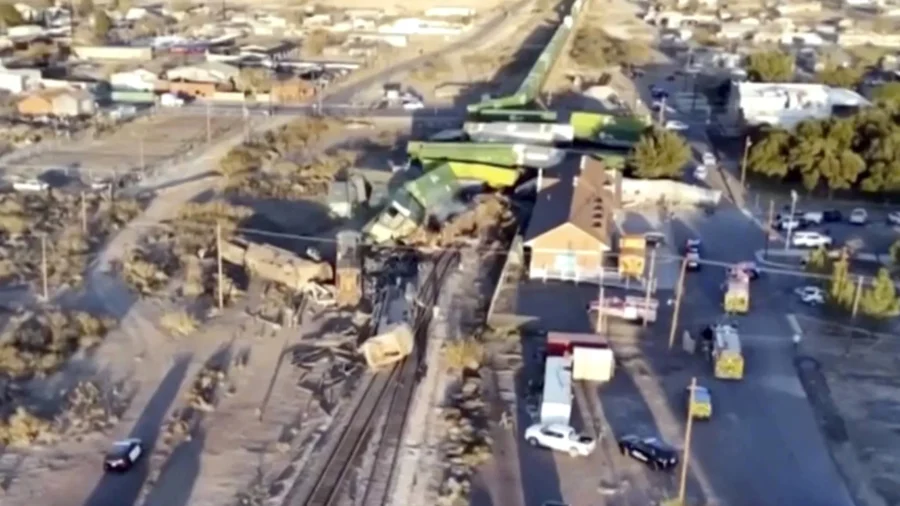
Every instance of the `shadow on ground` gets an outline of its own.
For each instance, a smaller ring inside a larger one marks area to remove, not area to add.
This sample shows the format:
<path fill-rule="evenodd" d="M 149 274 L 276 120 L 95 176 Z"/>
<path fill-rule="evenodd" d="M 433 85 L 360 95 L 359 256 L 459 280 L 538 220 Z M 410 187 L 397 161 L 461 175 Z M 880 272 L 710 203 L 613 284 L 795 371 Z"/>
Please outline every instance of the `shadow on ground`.
<path fill-rule="evenodd" d="M 129 437 L 139 438 L 144 442 L 145 452 L 144 457 L 139 463 L 136 468 L 125 474 L 104 474 L 83 506 L 134 506 L 149 474 L 149 456 L 153 453 L 164 418 L 177 395 L 187 372 L 191 359 L 191 355 L 183 355 L 176 358 L 172 366 L 159 385 L 130 432 Z"/>

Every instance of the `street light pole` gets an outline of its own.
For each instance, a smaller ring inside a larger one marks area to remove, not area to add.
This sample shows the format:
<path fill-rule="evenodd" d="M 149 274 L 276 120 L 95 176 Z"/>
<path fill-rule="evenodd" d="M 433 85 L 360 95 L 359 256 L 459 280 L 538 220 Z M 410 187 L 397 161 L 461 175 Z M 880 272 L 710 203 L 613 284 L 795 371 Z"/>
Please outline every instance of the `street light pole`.
<path fill-rule="evenodd" d="M 784 249 L 786 252 L 789 249 L 792 235 L 794 228 L 794 215 L 796 211 L 796 204 L 798 196 L 795 190 L 791 190 L 791 202 L 790 215 L 788 218 L 788 222 L 790 226 L 788 227 Z"/>
<path fill-rule="evenodd" d="M 693 418 L 693 412 L 695 395 L 695 391 L 697 387 L 697 381 L 695 376 L 691 381 L 690 387 L 688 409 L 684 441 L 684 448 L 683 452 L 679 485 L 678 500 L 678 504 L 683 506 L 685 501 L 688 469 L 690 457 L 690 452 Z"/>
<path fill-rule="evenodd" d="M 746 190 L 745 182 L 746 178 L 746 171 L 748 159 L 749 151 L 752 145 L 749 135 L 746 140 L 741 163 L 741 171 L 740 182 L 742 190 Z"/>

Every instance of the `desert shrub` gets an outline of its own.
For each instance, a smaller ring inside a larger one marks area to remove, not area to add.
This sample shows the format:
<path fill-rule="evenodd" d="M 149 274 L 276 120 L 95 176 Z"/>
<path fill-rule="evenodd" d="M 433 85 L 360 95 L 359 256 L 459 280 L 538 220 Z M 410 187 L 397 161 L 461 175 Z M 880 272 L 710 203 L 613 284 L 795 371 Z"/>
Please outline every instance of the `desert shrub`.
<path fill-rule="evenodd" d="M 447 368 L 454 371 L 475 370 L 481 365 L 484 358 L 484 347 L 482 343 L 472 338 L 466 338 L 447 342 L 444 347 L 444 360 Z"/>
<path fill-rule="evenodd" d="M 160 321 L 160 325 L 169 332 L 174 335 L 184 337 L 196 331 L 200 324 L 198 320 L 191 314 L 184 310 L 178 310 L 165 314 Z"/>
<path fill-rule="evenodd" d="M 48 421 L 34 415 L 25 408 L 20 406 L 8 419 L 0 422 L 0 446 L 26 447 L 36 443 L 49 443 L 57 438 L 52 429 L 52 424 Z"/>

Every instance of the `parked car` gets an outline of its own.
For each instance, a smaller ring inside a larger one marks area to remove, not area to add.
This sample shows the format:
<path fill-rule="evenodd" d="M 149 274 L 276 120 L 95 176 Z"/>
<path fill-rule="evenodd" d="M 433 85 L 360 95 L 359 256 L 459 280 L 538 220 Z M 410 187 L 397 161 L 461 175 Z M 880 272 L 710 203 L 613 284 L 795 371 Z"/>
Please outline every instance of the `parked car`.
<path fill-rule="evenodd" d="M 545 425 L 538 424 L 528 427 L 525 432 L 525 439 L 530 445 L 568 453 L 571 457 L 588 456 L 595 450 L 596 442 L 593 438 L 580 434 L 571 427 L 566 425 L 551 424 Z"/>
<path fill-rule="evenodd" d="M 796 247 L 814 248 L 823 247 L 828 247 L 832 245 L 833 241 L 832 237 L 819 232 L 811 231 L 797 231 L 792 238 L 792 245 Z"/>
<path fill-rule="evenodd" d="M 35 192 L 44 191 L 49 188 L 49 184 L 38 179 L 29 179 L 25 180 L 13 181 L 12 187 L 15 191 L 24 192 Z"/>
<path fill-rule="evenodd" d="M 693 251 L 700 251 L 702 244 L 702 239 L 686 239 L 684 251 L 685 253 Z"/>
<path fill-rule="evenodd" d="M 799 219 L 809 225 L 821 225 L 824 221 L 824 212 L 817 212 L 814 211 L 810 212 L 804 212 Z"/>
<path fill-rule="evenodd" d="M 106 455 L 104 461 L 104 466 L 107 472 L 125 472 L 132 468 L 139 460 L 144 452 L 143 444 L 141 440 L 136 438 L 130 438 L 125 440 L 115 442 Z"/>
<path fill-rule="evenodd" d="M 702 163 L 705 165 L 710 166 L 715 165 L 717 164 L 717 160 L 714 154 L 710 152 L 705 152 L 702 156 Z"/>
<path fill-rule="evenodd" d="M 672 131 L 685 131 L 689 130 L 689 126 L 685 123 L 677 120 L 669 120 L 665 122 L 665 129 Z"/>
<path fill-rule="evenodd" d="M 783 231 L 794 230 L 800 229 L 804 226 L 804 222 L 799 218 L 795 216 L 787 216 L 783 217 L 779 217 L 776 221 L 776 228 L 777 228 Z"/>
<path fill-rule="evenodd" d="M 641 438 L 635 435 L 628 435 L 618 440 L 618 446 L 621 454 L 629 456 L 644 463 L 654 470 L 670 470 L 677 466 L 678 460 L 677 453 L 672 448 L 656 438 Z"/>
<path fill-rule="evenodd" d="M 654 248 L 665 244 L 665 234 L 658 232 L 646 232 L 645 235 L 645 240 L 648 247 Z"/>
<path fill-rule="evenodd" d="M 811 305 L 817 305 L 824 304 L 825 300 L 825 296 L 824 292 L 820 287 L 812 286 L 805 286 L 795 289 L 795 292 L 803 303 Z"/>
<path fill-rule="evenodd" d="M 890 212 L 887 216 L 887 220 L 890 224 L 895 225 L 900 225 L 900 211 L 892 211 L 894 212 Z"/>
<path fill-rule="evenodd" d="M 402 106 L 404 110 L 415 110 L 422 109 L 424 108 L 424 104 L 422 102 L 418 101 L 410 101 L 403 103 L 403 106 Z"/>
<path fill-rule="evenodd" d="M 823 211 L 823 221 L 826 223 L 842 222 L 843 218 L 841 211 L 834 209 L 830 209 L 832 210 L 827 210 Z"/>
<path fill-rule="evenodd" d="M 849 223 L 857 225 L 865 225 L 868 220 L 868 215 L 866 210 L 862 208 L 856 208 L 851 211 L 849 218 Z"/>
<path fill-rule="evenodd" d="M 703 165 L 697 165 L 694 171 L 694 178 L 701 181 L 705 181 L 708 176 L 708 170 L 707 166 Z"/>

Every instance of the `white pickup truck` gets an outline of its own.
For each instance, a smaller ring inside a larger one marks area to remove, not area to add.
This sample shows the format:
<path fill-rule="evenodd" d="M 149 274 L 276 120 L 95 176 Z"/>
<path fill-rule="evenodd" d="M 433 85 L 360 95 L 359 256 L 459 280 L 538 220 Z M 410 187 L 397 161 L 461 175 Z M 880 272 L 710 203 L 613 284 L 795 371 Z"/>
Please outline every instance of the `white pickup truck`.
<path fill-rule="evenodd" d="M 580 434 L 571 427 L 566 425 L 549 424 L 549 425 L 537 424 L 529 427 L 525 432 L 525 439 L 531 446 L 542 447 L 558 451 L 566 452 L 573 457 L 590 455 L 595 448 L 596 442 L 593 438 Z"/>

